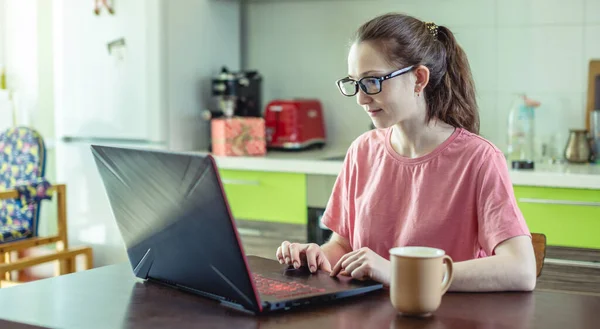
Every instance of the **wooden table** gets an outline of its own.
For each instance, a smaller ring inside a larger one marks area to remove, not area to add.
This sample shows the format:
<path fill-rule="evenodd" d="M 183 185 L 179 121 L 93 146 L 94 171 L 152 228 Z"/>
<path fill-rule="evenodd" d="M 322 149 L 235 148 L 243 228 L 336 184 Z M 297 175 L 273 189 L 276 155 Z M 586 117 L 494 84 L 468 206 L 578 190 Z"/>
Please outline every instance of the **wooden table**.
<path fill-rule="evenodd" d="M 600 328 L 600 296 L 538 291 L 531 293 L 490 293 L 480 294 L 450 293 L 444 296 L 442 304 L 432 317 L 425 319 L 409 318 L 397 315 L 390 303 L 387 291 L 379 291 L 368 295 L 317 307 L 306 308 L 278 314 L 254 316 L 226 308 L 204 298 L 153 284 L 140 282 L 131 273 L 129 264 L 119 264 L 30 283 L 15 287 L 0 289 L 0 319 L 51 328 L 226 328 L 309 328 L 313 329 L 328 328 L 352 329 L 357 328 L 514 328 L 531 328 L 550 329 L 554 328 L 595 329 Z M 0 321 L 0 328 L 32 328 L 24 325 Z"/>

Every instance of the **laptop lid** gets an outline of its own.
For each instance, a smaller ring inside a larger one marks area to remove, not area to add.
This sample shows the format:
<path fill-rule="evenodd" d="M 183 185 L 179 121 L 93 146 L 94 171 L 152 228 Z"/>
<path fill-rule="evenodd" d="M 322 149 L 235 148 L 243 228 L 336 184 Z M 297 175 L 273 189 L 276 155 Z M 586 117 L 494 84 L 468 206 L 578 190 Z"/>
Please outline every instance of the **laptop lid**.
<path fill-rule="evenodd" d="M 116 221 L 125 244 L 131 265 L 136 276 L 145 279 L 155 280 L 173 286 L 195 291 L 208 297 L 226 302 L 238 304 L 249 310 L 261 313 L 262 307 L 251 276 L 247 260 L 227 202 L 214 159 L 209 155 L 91 145 L 91 149 L 102 180 Z"/>

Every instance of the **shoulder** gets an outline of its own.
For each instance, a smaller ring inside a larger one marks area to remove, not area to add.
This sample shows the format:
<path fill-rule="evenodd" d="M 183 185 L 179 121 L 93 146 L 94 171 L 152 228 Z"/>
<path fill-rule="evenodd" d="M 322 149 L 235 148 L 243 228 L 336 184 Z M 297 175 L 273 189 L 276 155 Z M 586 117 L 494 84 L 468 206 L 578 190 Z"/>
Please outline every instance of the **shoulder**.
<path fill-rule="evenodd" d="M 490 141 L 483 137 L 463 129 L 461 129 L 455 134 L 455 138 L 446 148 L 437 160 L 437 164 L 449 170 L 469 172 L 468 178 L 478 176 L 479 171 L 488 169 L 490 170 L 503 171 L 507 171 L 505 157 L 502 151 Z"/>
<path fill-rule="evenodd" d="M 455 145 L 453 153 L 454 166 L 460 166 L 471 173 L 468 177 L 478 177 L 478 179 L 484 179 L 484 177 L 508 177 L 509 173 L 508 163 L 504 154 L 499 148 L 490 141 L 479 135 L 463 130 L 460 134 Z"/>
<path fill-rule="evenodd" d="M 367 155 L 374 152 L 378 153 L 385 148 L 385 141 L 388 135 L 388 129 L 373 129 L 359 135 L 351 144 L 349 149 L 349 153 L 355 154 Z"/>
<path fill-rule="evenodd" d="M 484 160 L 493 157 L 504 156 L 503 152 L 495 145 L 490 141 L 479 135 L 475 134 L 463 129 L 462 128 L 454 143 L 456 151 L 473 158 L 476 158 Z"/>
<path fill-rule="evenodd" d="M 361 134 L 352 141 L 346 152 L 346 155 L 344 161 L 344 166 L 346 170 L 353 168 L 358 165 L 363 166 L 379 159 L 385 151 L 385 141 L 387 134 L 387 129 L 373 129 Z"/>

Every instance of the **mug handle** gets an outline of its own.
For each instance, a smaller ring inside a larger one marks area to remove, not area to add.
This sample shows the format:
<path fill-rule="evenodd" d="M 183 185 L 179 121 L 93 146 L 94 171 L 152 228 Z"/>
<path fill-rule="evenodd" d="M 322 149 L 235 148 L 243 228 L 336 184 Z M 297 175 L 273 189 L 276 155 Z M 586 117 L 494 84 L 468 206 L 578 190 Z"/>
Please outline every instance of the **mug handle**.
<path fill-rule="evenodd" d="M 451 283 L 452 283 L 453 277 L 453 261 L 451 257 L 447 255 L 444 255 L 443 260 L 444 265 L 445 263 L 445 271 L 443 279 L 441 289 L 442 287 L 442 295 L 446 293 L 449 288 Z"/>

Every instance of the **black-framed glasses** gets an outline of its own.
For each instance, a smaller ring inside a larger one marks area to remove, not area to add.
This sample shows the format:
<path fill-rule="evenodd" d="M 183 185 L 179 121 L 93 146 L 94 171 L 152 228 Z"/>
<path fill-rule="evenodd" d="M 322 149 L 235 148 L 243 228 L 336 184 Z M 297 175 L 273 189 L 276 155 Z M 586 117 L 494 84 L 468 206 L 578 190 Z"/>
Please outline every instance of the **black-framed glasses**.
<path fill-rule="evenodd" d="M 342 94 L 346 96 L 355 96 L 358 92 L 359 85 L 365 94 L 372 95 L 380 93 L 382 89 L 382 85 L 383 81 L 399 76 L 412 70 L 415 65 L 412 65 L 405 68 L 400 69 L 389 74 L 381 77 L 367 76 L 362 78 L 357 81 L 349 77 L 347 77 L 337 80 L 336 83 Z"/>

